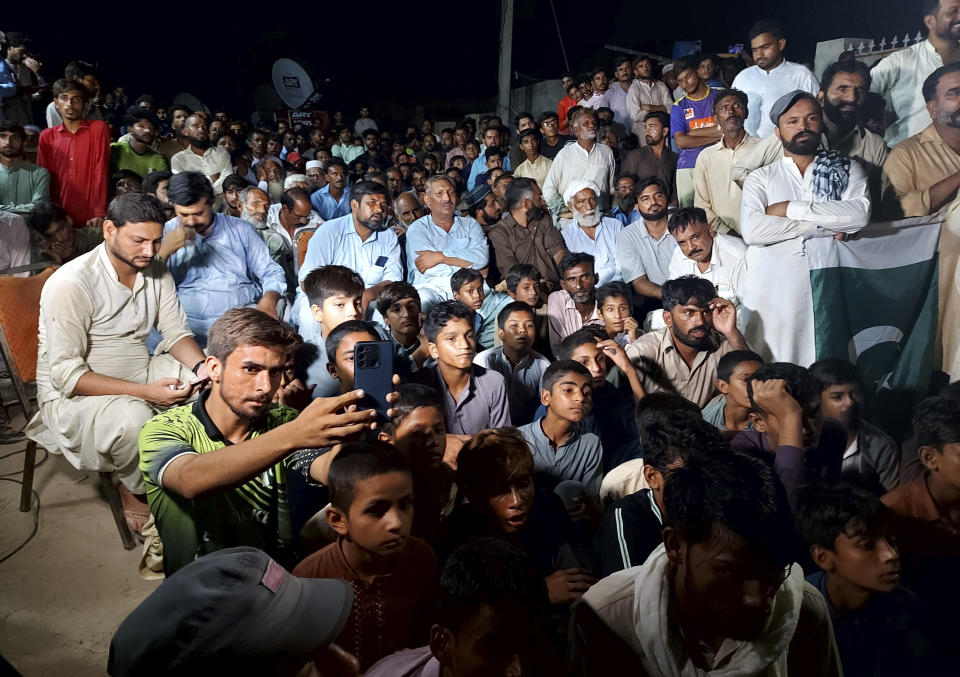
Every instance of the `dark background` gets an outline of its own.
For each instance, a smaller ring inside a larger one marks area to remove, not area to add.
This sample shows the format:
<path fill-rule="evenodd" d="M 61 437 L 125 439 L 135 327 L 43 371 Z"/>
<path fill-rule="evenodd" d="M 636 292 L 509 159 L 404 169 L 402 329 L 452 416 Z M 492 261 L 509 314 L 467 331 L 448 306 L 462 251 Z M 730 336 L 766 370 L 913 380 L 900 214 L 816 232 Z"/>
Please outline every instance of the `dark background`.
<path fill-rule="evenodd" d="M 134 5 L 77 4 L 26 13 L 23 2 L 0 12 L 0 30 L 24 31 L 33 38 L 32 50 L 44 63 L 43 75 L 52 83 L 70 59 L 83 58 L 100 64 L 103 88 L 123 85 L 131 99 L 148 91 L 162 104 L 179 92 L 192 92 L 211 107 L 225 107 L 232 116 L 246 118 L 253 109 L 253 88 L 270 81 L 270 67 L 279 56 L 293 58 L 307 69 L 325 94 L 318 108 L 344 109 L 351 120 L 359 103 L 369 101 L 377 118 L 406 119 L 419 104 L 442 120 L 468 111 L 491 110 L 497 93 L 500 3 L 496 0 L 466 3 L 426 0 L 416 3 L 350 3 L 293 10 L 287 3 L 262 3 L 256 11 L 234 3 L 157 3 L 147 12 Z M 611 62 L 615 54 L 602 46 L 612 44 L 669 56 L 674 40 L 702 40 L 704 51 L 725 52 L 730 44 L 746 43 L 749 26 L 758 17 L 774 17 L 785 23 L 788 59 L 812 62 L 817 41 L 839 37 L 888 38 L 923 29 L 917 3 L 862 0 L 813 0 L 775 5 L 754 0 L 701 2 L 630 2 L 553 0 L 570 67 L 575 71 Z M 513 71 L 519 74 L 515 86 L 558 76 L 566 70 L 549 0 L 515 0 Z"/>

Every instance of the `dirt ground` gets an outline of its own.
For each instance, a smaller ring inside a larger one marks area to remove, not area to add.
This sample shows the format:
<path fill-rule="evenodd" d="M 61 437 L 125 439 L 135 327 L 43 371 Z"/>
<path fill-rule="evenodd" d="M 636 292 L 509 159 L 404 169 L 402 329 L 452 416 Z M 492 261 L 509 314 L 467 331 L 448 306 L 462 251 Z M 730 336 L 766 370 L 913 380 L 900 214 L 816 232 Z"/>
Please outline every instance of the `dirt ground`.
<path fill-rule="evenodd" d="M 62 456 L 50 454 L 36 470 L 34 488 L 40 499 L 38 531 L 25 547 L 0 565 L 0 654 L 24 676 L 105 675 L 111 637 L 126 615 L 160 583 L 140 579 L 137 570 L 141 549 L 124 550 L 106 501 L 99 495 L 97 475 L 75 471 Z M 0 558 L 6 556 L 31 534 L 37 502 L 29 514 L 18 511 L 20 484 L 0 480 Z M 23 453 L 0 460 L 0 476 L 22 471 Z M 0 445 L 0 457 L 23 449 L 26 444 Z M 38 461 L 47 453 L 38 449 Z"/>

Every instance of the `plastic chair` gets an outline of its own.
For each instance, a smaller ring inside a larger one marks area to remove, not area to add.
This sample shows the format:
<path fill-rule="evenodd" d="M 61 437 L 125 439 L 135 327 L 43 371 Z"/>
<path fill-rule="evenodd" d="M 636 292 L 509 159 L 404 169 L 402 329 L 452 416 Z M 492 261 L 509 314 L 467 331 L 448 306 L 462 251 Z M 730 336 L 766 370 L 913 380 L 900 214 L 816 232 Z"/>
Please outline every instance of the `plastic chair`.
<path fill-rule="evenodd" d="M 313 236 L 315 231 L 303 231 L 298 236 L 296 242 L 298 258 L 298 267 L 302 266 L 305 258 L 309 241 Z"/>
<path fill-rule="evenodd" d="M 23 409 L 26 421 L 30 420 L 36 412 L 26 392 L 26 385 L 35 382 L 38 356 L 40 300 L 42 288 L 54 271 L 55 267 L 49 267 L 34 277 L 21 278 L 10 276 L 0 276 L 0 349 L 7 364 L 19 403 Z M 101 486 L 115 520 L 124 548 L 128 550 L 136 548 L 136 542 L 125 520 L 120 496 L 112 472 L 99 472 Z M 23 512 L 30 511 L 37 443 L 28 439 L 25 454 L 20 504 L 19 509 Z"/>

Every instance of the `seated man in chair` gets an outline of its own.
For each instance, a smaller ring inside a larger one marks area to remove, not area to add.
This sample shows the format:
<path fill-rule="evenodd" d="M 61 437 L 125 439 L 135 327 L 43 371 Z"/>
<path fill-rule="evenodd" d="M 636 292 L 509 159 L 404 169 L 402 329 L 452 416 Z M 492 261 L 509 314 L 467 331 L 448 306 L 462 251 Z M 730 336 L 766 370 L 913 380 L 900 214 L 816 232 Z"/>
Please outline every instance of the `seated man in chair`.
<path fill-rule="evenodd" d="M 65 264 L 50 277 L 43 289 L 40 305 L 37 381 L 39 410 L 25 430 L 27 436 L 53 453 L 62 453 L 75 468 L 92 471 L 117 471 L 120 479 L 120 493 L 129 527 L 138 534 L 149 516 L 143 479 L 138 467 L 138 436 L 141 426 L 161 408 L 184 402 L 193 394 L 192 382 L 203 376 L 204 354 L 195 342 L 177 298 L 174 281 L 162 262 L 155 259 L 163 234 L 164 208 L 154 196 L 130 192 L 111 201 L 103 227 L 104 243 Z M 144 342 L 152 328 L 159 330 L 170 353 L 151 357 Z"/>

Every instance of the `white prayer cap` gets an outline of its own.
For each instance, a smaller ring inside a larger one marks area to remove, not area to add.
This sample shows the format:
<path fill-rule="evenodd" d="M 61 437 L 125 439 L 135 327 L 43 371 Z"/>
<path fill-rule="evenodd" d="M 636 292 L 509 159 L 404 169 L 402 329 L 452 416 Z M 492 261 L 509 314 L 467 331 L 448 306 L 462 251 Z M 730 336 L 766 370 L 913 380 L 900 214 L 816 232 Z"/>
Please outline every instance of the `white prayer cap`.
<path fill-rule="evenodd" d="M 309 160 L 306 164 L 306 169 L 308 170 L 314 168 L 318 168 L 323 169 L 323 162 L 318 160 Z"/>
<path fill-rule="evenodd" d="M 565 204 L 569 204 L 576 194 L 585 189 L 590 188 L 598 198 L 600 191 L 596 183 L 588 180 L 579 179 L 570 182 L 567 186 L 563 194 L 563 199 Z"/>

